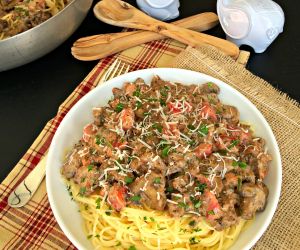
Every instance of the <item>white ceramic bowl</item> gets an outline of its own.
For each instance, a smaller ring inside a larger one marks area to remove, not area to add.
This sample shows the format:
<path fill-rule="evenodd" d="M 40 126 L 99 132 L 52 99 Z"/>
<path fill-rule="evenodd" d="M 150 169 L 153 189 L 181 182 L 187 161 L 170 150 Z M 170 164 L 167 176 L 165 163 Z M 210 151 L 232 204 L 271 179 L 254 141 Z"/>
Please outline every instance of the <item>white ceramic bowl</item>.
<path fill-rule="evenodd" d="M 232 250 L 250 249 L 261 236 L 268 226 L 276 209 L 280 194 L 282 177 L 281 160 L 277 143 L 270 127 L 262 115 L 250 101 L 237 91 L 223 82 L 207 75 L 196 72 L 181 69 L 167 68 L 160 68 L 156 69 L 149 69 L 132 72 L 115 78 L 96 88 L 81 99 L 68 113 L 61 123 L 53 139 L 49 152 L 46 171 L 46 179 L 48 196 L 52 210 L 57 221 L 61 228 L 74 245 L 79 249 L 93 249 L 83 230 L 83 222 L 76 203 L 71 200 L 61 176 L 60 169 L 63 163 L 62 160 L 66 149 L 70 149 L 82 136 L 82 127 L 93 120 L 92 115 L 92 108 L 96 106 L 105 106 L 112 95 L 112 87 L 121 87 L 125 81 L 133 81 L 139 77 L 143 78 L 149 84 L 154 75 L 159 75 L 162 79 L 166 80 L 179 82 L 187 84 L 199 84 L 211 81 L 217 84 L 221 88 L 220 98 L 223 103 L 229 104 L 238 107 L 241 115 L 241 121 L 246 121 L 254 126 L 256 136 L 261 136 L 266 140 L 268 149 L 273 158 L 270 168 L 269 174 L 265 181 L 270 191 L 267 205 L 265 210 L 261 213 L 257 213 L 256 218 L 249 228 L 241 234 L 236 243 L 232 246 Z"/>

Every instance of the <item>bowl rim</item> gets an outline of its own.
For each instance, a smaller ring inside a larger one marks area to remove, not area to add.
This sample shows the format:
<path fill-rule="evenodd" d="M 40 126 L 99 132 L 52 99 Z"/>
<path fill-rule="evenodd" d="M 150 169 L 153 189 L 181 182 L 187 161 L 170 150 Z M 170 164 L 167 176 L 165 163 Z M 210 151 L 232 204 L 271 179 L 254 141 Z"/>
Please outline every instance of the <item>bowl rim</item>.
<path fill-rule="evenodd" d="M 251 107 L 262 122 L 265 128 L 270 132 L 272 141 L 278 162 L 278 173 L 276 177 L 278 183 L 274 188 L 274 201 L 268 215 L 266 213 L 264 223 L 257 229 L 255 236 L 241 249 L 250 249 L 259 240 L 270 224 L 278 205 L 281 192 L 282 182 L 282 162 L 279 147 L 274 134 L 269 124 L 262 114 L 250 100 L 237 90 L 223 81 L 209 75 L 195 71 L 177 68 L 163 68 L 151 68 L 134 71 L 124 74 L 107 81 L 101 85 L 96 87 L 90 91 L 77 102 L 69 111 L 61 122 L 52 140 L 49 150 L 46 166 L 46 188 L 51 209 L 57 222 L 64 233 L 71 242 L 79 249 L 85 249 L 73 234 L 69 231 L 68 227 L 60 217 L 59 212 L 55 204 L 53 193 L 53 191 L 50 187 L 50 174 L 51 168 L 49 163 L 55 154 L 53 145 L 55 145 L 60 133 L 60 128 L 68 121 L 68 117 L 72 117 L 77 108 L 81 106 L 90 95 L 98 89 L 104 88 L 108 85 L 128 76 L 128 78 L 133 75 L 149 71 L 157 75 L 165 71 L 174 71 L 178 74 L 182 73 L 183 77 L 185 72 L 191 74 L 197 74 L 202 77 L 214 82 L 218 85 L 220 84 L 227 87 L 237 95 L 241 97 L 246 105 Z M 185 84 L 184 78 L 181 83 Z"/>
<path fill-rule="evenodd" d="M 28 34 L 31 30 L 40 28 L 46 25 L 53 20 L 53 18 L 58 16 L 65 12 L 66 10 L 78 0 L 71 0 L 69 4 L 67 5 L 60 11 L 46 20 L 36 26 L 29 29 L 23 32 L 17 34 L 11 37 L 1 40 L 0 41 L 0 45 L 6 42 L 9 42 L 14 39 L 17 39 L 23 35 L 26 36 L 24 35 Z"/>

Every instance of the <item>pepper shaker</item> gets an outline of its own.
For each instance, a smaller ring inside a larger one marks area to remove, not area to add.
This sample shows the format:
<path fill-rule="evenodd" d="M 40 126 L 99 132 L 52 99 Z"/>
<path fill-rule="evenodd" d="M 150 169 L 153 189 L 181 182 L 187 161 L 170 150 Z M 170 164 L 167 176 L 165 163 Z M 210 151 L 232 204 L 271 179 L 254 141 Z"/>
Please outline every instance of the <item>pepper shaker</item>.
<path fill-rule="evenodd" d="M 147 14 L 157 19 L 164 21 L 173 19 L 179 16 L 179 11 L 178 9 L 180 5 L 179 0 L 137 0 L 137 4 L 139 8 Z"/>

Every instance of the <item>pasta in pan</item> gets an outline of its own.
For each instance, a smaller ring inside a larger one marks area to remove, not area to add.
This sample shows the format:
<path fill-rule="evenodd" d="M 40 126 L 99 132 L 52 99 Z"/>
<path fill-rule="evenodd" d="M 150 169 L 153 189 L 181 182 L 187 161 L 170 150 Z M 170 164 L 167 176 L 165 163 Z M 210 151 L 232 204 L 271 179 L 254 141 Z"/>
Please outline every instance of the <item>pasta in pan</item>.
<path fill-rule="evenodd" d="M 8 38 L 32 28 L 45 21 L 51 17 L 55 15 L 65 7 L 71 0 L 7 0 L 2 0 L 0 3 L 0 40 Z"/>
<path fill-rule="evenodd" d="M 105 107 L 97 107 L 93 109 L 94 121 L 83 128 L 83 136 L 67 156 L 60 172 L 68 182 L 69 190 L 74 200 L 80 204 L 80 211 L 84 219 L 87 236 L 93 243 L 96 249 L 208 249 L 226 249 L 233 244 L 246 224 L 254 218 L 255 214 L 265 208 L 268 195 L 268 187 L 262 182 L 268 173 L 268 165 L 272 158 L 264 147 L 265 142 L 262 138 L 254 136 L 250 126 L 240 123 L 238 108 L 222 103 L 218 97 L 220 90 L 218 86 L 211 82 L 200 85 L 186 85 L 164 81 L 158 77 L 154 77 L 149 87 L 141 78 L 132 83 L 126 82 L 122 89 L 113 88 L 114 96 Z"/>

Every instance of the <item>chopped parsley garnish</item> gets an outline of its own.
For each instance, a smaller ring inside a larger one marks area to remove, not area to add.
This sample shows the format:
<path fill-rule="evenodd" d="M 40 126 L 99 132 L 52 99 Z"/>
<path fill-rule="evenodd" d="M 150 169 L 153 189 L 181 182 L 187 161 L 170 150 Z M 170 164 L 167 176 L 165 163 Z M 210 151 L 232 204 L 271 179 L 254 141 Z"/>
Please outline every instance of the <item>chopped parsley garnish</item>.
<path fill-rule="evenodd" d="M 101 137 L 101 139 L 99 135 L 96 135 L 95 138 L 95 142 L 97 145 L 101 145 L 99 144 L 104 145 L 105 145 L 106 141 L 105 138 Z"/>
<path fill-rule="evenodd" d="M 145 216 L 143 217 L 144 221 L 147 221 L 147 217 Z"/>
<path fill-rule="evenodd" d="M 196 208 L 200 208 L 200 207 L 202 204 L 203 203 L 199 200 L 196 200 L 194 203 L 194 207 Z"/>
<path fill-rule="evenodd" d="M 127 249 L 130 250 L 137 250 L 135 246 L 133 245 L 132 245 Z"/>
<path fill-rule="evenodd" d="M 228 149 L 230 149 L 238 145 L 240 142 L 239 140 L 233 140 L 229 146 L 228 145 Z"/>
<path fill-rule="evenodd" d="M 196 185 L 197 185 L 195 189 L 197 191 L 203 193 L 205 188 L 207 187 L 207 184 L 205 183 L 201 183 L 198 181 L 196 181 Z"/>
<path fill-rule="evenodd" d="M 208 133 L 208 129 L 206 125 L 204 124 L 202 124 L 198 130 L 198 133 L 202 136 L 206 136 Z"/>
<path fill-rule="evenodd" d="M 79 191 L 79 195 L 82 196 L 86 193 L 86 187 L 81 187 Z"/>
<path fill-rule="evenodd" d="M 195 126 L 194 126 L 190 124 L 186 127 L 190 130 L 195 130 Z"/>
<path fill-rule="evenodd" d="M 93 237 L 99 238 L 100 236 L 101 235 L 97 234 Z"/>
<path fill-rule="evenodd" d="M 73 194 L 71 190 L 71 186 L 69 185 L 67 185 L 67 190 L 71 198 L 72 201 L 73 199 Z"/>
<path fill-rule="evenodd" d="M 167 95 L 167 91 L 168 93 L 169 87 L 167 86 L 162 87 L 160 88 L 160 92 L 161 96 L 166 97 Z"/>
<path fill-rule="evenodd" d="M 216 110 L 216 114 L 220 114 L 219 115 L 222 113 L 222 109 L 218 108 Z"/>
<path fill-rule="evenodd" d="M 111 214 L 111 212 L 109 211 L 105 211 L 105 214 L 108 216 L 112 215 Z"/>
<path fill-rule="evenodd" d="M 193 220 L 189 222 L 189 225 L 192 227 L 194 227 L 196 223 L 196 222 L 197 221 Z"/>
<path fill-rule="evenodd" d="M 193 229 L 194 232 L 199 232 L 203 230 L 199 228 L 198 228 Z"/>
<path fill-rule="evenodd" d="M 208 82 L 207 84 L 210 89 L 213 87 L 213 83 L 212 82 Z"/>
<path fill-rule="evenodd" d="M 152 217 L 150 217 L 150 220 L 153 222 L 156 220 Z"/>
<path fill-rule="evenodd" d="M 152 113 L 150 112 L 144 112 L 143 115 L 146 116 L 150 115 Z"/>
<path fill-rule="evenodd" d="M 29 15 L 29 11 L 28 10 L 21 7 L 16 6 L 15 5 L 14 10 L 20 13 L 21 14 L 23 14 L 27 16 Z"/>
<path fill-rule="evenodd" d="M 80 181 L 80 183 L 86 182 L 85 181 L 86 177 L 82 177 Z"/>
<path fill-rule="evenodd" d="M 247 165 L 245 162 L 238 161 L 234 161 L 232 162 L 232 166 L 236 167 L 237 166 L 238 166 L 243 169 L 246 169 Z"/>
<path fill-rule="evenodd" d="M 239 192 L 241 190 L 242 182 L 241 178 L 238 178 L 238 182 L 237 189 Z"/>
<path fill-rule="evenodd" d="M 138 101 L 136 101 L 135 105 L 137 109 L 141 108 L 142 106 L 142 102 Z"/>
<path fill-rule="evenodd" d="M 87 166 L 88 172 L 92 171 L 94 166 L 93 165 L 89 165 Z"/>
<path fill-rule="evenodd" d="M 155 102 L 159 100 L 155 98 L 154 98 L 147 98 L 146 100 L 150 102 Z"/>
<path fill-rule="evenodd" d="M 161 182 L 161 178 L 160 177 L 156 177 L 156 179 L 155 177 L 153 183 L 158 184 L 162 183 Z"/>
<path fill-rule="evenodd" d="M 170 193 L 174 191 L 173 187 L 170 187 L 170 186 L 166 188 L 166 191 Z"/>
<path fill-rule="evenodd" d="M 116 246 L 121 246 L 121 242 L 119 241 Z"/>
<path fill-rule="evenodd" d="M 248 165 L 244 162 L 239 162 L 238 164 L 240 168 L 245 169 L 247 166 Z"/>
<path fill-rule="evenodd" d="M 222 149 L 216 152 L 219 153 L 221 155 L 227 155 L 227 150 L 226 149 Z"/>
<path fill-rule="evenodd" d="M 212 210 L 211 210 L 207 212 L 209 215 L 215 215 L 214 211 Z"/>
<path fill-rule="evenodd" d="M 139 202 L 141 198 L 141 196 L 140 195 L 135 195 L 130 198 L 132 200 L 130 201 Z"/>
<path fill-rule="evenodd" d="M 163 148 L 165 149 L 162 150 L 162 157 L 167 157 L 169 154 L 171 146 L 167 146 Z"/>
<path fill-rule="evenodd" d="M 89 235 L 88 234 L 87 239 L 91 239 L 93 235 Z"/>
<path fill-rule="evenodd" d="M 120 112 L 123 110 L 124 106 L 124 104 L 120 103 L 118 103 L 115 109 L 115 111 L 119 113 Z"/>
<path fill-rule="evenodd" d="M 196 145 L 196 141 L 195 140 L 191 140 L 187 143 L 191 146 L 195 146 Z"/>
<path fill-rule="evenodd" d="M 157 129 L 158 132 L 162 133 L 163 128 L 161 124 L 157 123 L 156 123 L 152 125 L 152 128 Z"/>
<path fill-rule="evenodd" d="M 183 202 L 179 202 L 178 205 L 180 207 L 185 209 L 189 207 L 188 206 L 187 204 Z"/>
<path fill-rule="evenodd" d="M 189 242 L 192 244 L 196 244 L 200 242 L 194 237 L 193 237 L 189 239 Z"/>
<path fill-rule="evenodd" d="M 160 105 L 162 106 L 166 106 L 166 102 L 162 99 L 158 100 L 160 101 Z"/>
<path fill-rule="evenodd" d="M 133 96 L 140 97 L 141 94 L 140 89 L 141 88 L 136 88 L 138 89 L 133 92 Z"/>
<path fill-rule="evenodd" d="M 96 204 L 96 209 L 100 209 L 100 205 L 101 199 L 99 198 L 97 198 L 95 202 Z"/>
<path fill-rule="evenodd" d="M 126 176 L 124 180 L 126 184 L 129 184 L 133 182 L 134 178 Z"/>
<path fill-rule="evenodd" d="M 168 146 L 168 142 L 167 141 L 163 139 L 163 140 L 160 141 L 158 145 L 159 147 L 160 148 L 164 148 L 167 144 Z"/>

